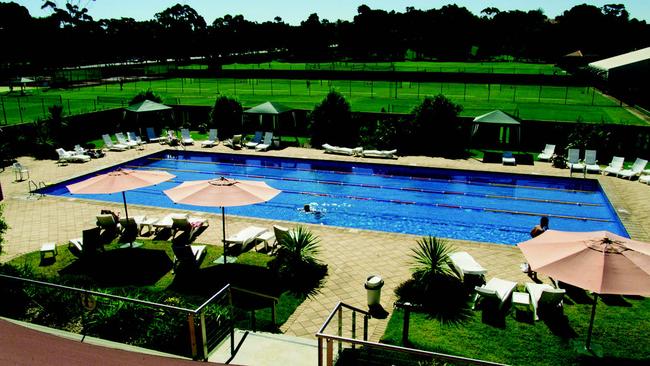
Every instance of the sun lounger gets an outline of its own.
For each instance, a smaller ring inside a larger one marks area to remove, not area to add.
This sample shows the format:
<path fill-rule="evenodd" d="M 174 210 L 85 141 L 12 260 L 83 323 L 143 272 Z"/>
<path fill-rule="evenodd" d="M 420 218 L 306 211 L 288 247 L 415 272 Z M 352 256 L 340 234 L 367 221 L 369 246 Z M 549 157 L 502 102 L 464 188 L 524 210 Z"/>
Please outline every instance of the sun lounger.
<path fill-rule="evenodd" d="M 323 144 L 322 146 L 326 153 L 340 154 L 345 155 L 356 156 L 362 153 L 363 149 L 361 147 L 353 148 L 349 148 L 334 146 L 327 144 Z"/>
<path fill-rule="evenodd" d="M 241 149 L 242 147 L 242 135 L 234 135 L 233 137 L 224 141 L 224 146 L 227 146 L 232 148 L 233 149 Z"/>
<path fill-rule="evenodd" d="M 191 239 L 198 229 L 209 226 L 208 220 L 204 218 L 190 217 L 187 215 L 178 217 L 172 217 L 172 238 L 174 238 L 178 232 L 187 232 L 190 239 Z"/>
<path fill-rule="evenodd" d="M 597 163 L 596 154 L 596 150 L 585 150 L 585 157 L 584 162 L 586 171 L 589 173 L 589 172 L 596 173 L 600 173 L 601 169 L 599 165 Z"/>
<path fill-rule="evenodd" d="M 516 282 L 496 278 L 492 278 L 484 285 L 480 287 L 476 285 L 475 289 L 478 295 L 477 302 L 488 300 L 494 302 L 499 310 L 503 308 L 504 305 L 511 296 L 512 293 L 517 284 Z"/>
<path fill-rule="evenodd" d="M 146 216 L 142 215 L 140 216 L 130 216 L 128 219 L 128 223 L 126 218 L 120 218 L 119 223 L 121 227 L 123 232 L 130 228 L 134 228 L 138 235 L 140 235 L 143 228 L 148 226 L 150 230 L 152 225 L 157 219 L 148 219 Z"/>
<path fill-rule="evenodd" d="M 134 142 L 138 145 L 143 145 L 144 143 L 139 136 L 136 135 L 135 132 L 127 132 L 127 138 L 129 142 Z"/>
<path fill-rule="evenodd" d="M 181 143 L 184 145 L 192 145 L 194 142 L 195 141 L 191 138 L 190 133 L 188 129 L 181 129 Z"/>
<path fill-rule="evenodd" d="M 632 177 L 639 176 L 641 173 L 645 168 L 647 164 L 647 160 L 643 159 L 637 158 L 630 170 L 628 169 L 622 170 L 617 173 L 617 176 L 622 178 L 626 178 L 631 180 Z"/>
<path fill-rule="evenodd" d="M 119 144 L 127 146 L 129 148 L 133 148 L 139 145 L 138 144 L 138 143 L 134 141 L 128 141 L 125 136 L 121 133 L 115 133 L 116 138 Z"/>
<path fill-rule="evenodd" d="M 123 151 L 129 148 L 127 145 L 121 144 L 114 144 L 109 135 L 107 134 L 103 134 L 102 137 L 105 147 L 113 151 Z"/>
<path fill-rule="evenodd" d="M 82 231 L 82 238 L 69 239 L 69 247 L 73 254 L 80 256 L 87 256 L 91 255 L 95 253 L 99 250 L 104 251 L 104 249 L 100 241 L 100 234 L 101 228 L 98 227 Z"/>
<path fill-rule="evenodd" d="M 527 283 L 525 284 L 526 290 L 530 295 L 531 299 L 530 299 L 533 310 L 535 320 L 539 320 L 539 316 L 538 312 L 542 312 L 562 309 L 562 301 L 566 291 L 563 289 L 557 289 L 547 284 Z"/>
<path fill-rule="evenodd" d="M 263 135 L 262 136 L 262 131 L 256 131 L 253 138 L 249 141 L 244 144 L 245 147 L 250 148 L 254 148 L 259 144 L 261 143 Z"/>
<path fill-rule="evenodd" d="M 191 267 L 195 268 L 199 268 L 202 257 L 206 254 L 206 245 L 172 245 L 172 249 L 174 253 L 174 259 L 173 270 L 176 271 L 178 267 L 185 265 L 193 266 Z"/>
<path fill-rule="evenodd" d="M 624 158 L 622 157 L 612 156 L 612 160 L 608 166 L 604 169 L 603 169 L 602 173 L 605 175 L 611 174 L 615 174 L 619 173 L 622 169 L 624 162 Z"/>
<path fill-rule="evenodd" d="M 207 140 L 200 141 L 202 147 L 210 147 L 215 146 L 217 143 L 218 145 L 217 129 L 210 129 L 209 134 L 209 136 Z"/>
<path fill-rule="evenodd" d="M 268 230 L 266 228 L 253 226 L 249 226 L 235 234 L 228 237 L 225 240 L 226 249 L 231 245 L 240 245 L 244 248 L 258 238 L 262 234 Z"/>
<path fill-rule="evenodd" d="M 66 164 L 69 162 L 87 162 L 91 160 L 91 157 L 87 155 L 79 154 L 75 154 L 71 152 L 65 150 L 61 148 L 57 148 L 56 151 L 58 155 L 59 159 L 57 163 Z"/>
<path fill-rule="evenodd" d="M 101 214 L 96 216 L 97 222 L 96 220 L 96 225 L 100 228 L 107 231 L 112 232 L 117 232 L 120 228 L 119 222 L 118 222 L 113 214 Z"/>
<path fill-rule="evenodd" d="M 161 137 L 155 134 L 154 128 L 150 127 L 146 128 L 148 142 L 159 142 L 166 139 L 163 137 Z"/>
<path fill-rule="evenodd" d="M 538 160 L 543 160 L 547 161 L 551 159 L 554 155 L 555 145 L 551 144 L 546 144 L 545 148 L 544 149 L 538 156 Z"/>
<path fill-rule="evenodd" d="M 567 166 L 568 166 L 570 170 L 570 174 L 574 171 L 584 171 L 585 169 L 585 165 L 581 163 L 580 164 L 580 159 L 579 157 L 580 153 L 580 149 L 569 149 L 568 151 Z"/>
<path fill-rule="evenodd" d="M 389 159 L 395 158 L 395 155 L 397 151 L 398 150 L 394 149 L 392 150 L 361 150 L 361 155 L 364 157 L 385 158 L 391 158 Z"/>
<path fill-rule="evenodd" d="M 460 277 L 463 281 L 465 275 L 471 275 L 484 276 L 488 271 L 478 263 L 469 253 L 465 252 L 452 252 L 449 256 L 453 266 Z"/>
<path fill-rule="evenodd" d="M 639 182 L 647 184 L 650 184 L 650 175 L 643 175 L 639 177 Z"/>
<path fill-rule="evenodd" d="M 507 151 L 503 153 L 502 158 L 502 164 L 505 165 L 516 165 L 516 161 L 512 153 L 513 152 Z"/>
<path fill-rule="evenodd" d="M 258 151 L 267 151 L 272 145 L 273 141 L 273 133 L 271 132 L 265 132 L 264 136 L 263 141 L 255 146 L 255 150 Z"/>

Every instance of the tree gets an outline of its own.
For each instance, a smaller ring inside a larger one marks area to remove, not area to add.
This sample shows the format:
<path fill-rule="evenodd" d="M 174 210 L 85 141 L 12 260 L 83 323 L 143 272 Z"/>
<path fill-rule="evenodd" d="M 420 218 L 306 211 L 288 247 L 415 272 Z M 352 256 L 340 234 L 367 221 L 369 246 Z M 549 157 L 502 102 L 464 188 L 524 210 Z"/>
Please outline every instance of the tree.
<path fill-rule="evenodd" d="M 330 91 L 320 104 L 316 105 L 310 116 L 311 146 L 319 146 L 324 143 L 337 144 L 345 146 L 356 144 L 359 130 L 355 122 L 352 118 L 350 105 L 345 99 L 343 95 L 336 91 Z"/>
<path fill-rule="evenodd" d="M 467 140 L 463 138 L 461 121 L 458 114 L 463 110 L 463 107 L 454 103 L 444 95 L 440 94 L 433 97 L 429 96 L 425 97 L 421 104 L 415 107 L 412 112 L 414 117 L 410 124 L 408 134 L 411 144 L 409 144 L 415 153 L 431 154 L 441 156 L 457 156 L 465 150 Z"/>
<path fill-rule="evenodd" d="M 161 96 L 155 93 L 152 89 L 149 89 L 145 91 L 142 91 L 137 94 L 130 100 L 129 105 L 133 105 L 137 103 L 139 103 L 145 100 L 149 100 L 158 103 L 163 103 L 163 100 Z"/>
<path fill-rule="evenodd" d="M 210 118 L 209 127 L 216 128 L 218 129 L 219 138 L 223 140 L 232 136 L 237 131 L 241 131 L 241 121 L 243 109 L 241 104 L 237 99 L 223 95 L 216 98 L 215 103 L 210 113 Z"/>

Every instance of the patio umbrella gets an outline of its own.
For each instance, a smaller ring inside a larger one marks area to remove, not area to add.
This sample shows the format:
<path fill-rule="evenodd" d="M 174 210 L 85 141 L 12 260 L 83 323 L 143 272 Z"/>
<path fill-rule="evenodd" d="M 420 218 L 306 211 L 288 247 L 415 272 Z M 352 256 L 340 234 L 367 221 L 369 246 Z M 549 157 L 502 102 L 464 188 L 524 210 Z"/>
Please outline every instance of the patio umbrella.
<path fill-rule="evenodd" d="M 236 206 L 241 206 L 264 202 L 269 200 L 278 195 L 281 191 L 268 186 L 265 182 L 257 181 L 234 180 L 221 177 L 221 178 L 209 180 L 187 181 L 176 187 L 163 191 L 173 202 L 192 205 L 214 207 L 221 207 L 222 211 L 222 229 L 224 249 L 224 265 L 226 262 L 226 252 L 225 207 Z"/>
<path fill-rule="evenodd" d="M 117 169 L 113 171 L 95 176 L 80 182 L 66 186 L 69 191 L 73 194 L 108 194 L 122 192 L 126 219 L 128 223 L 128 214 L 125 191 L 154 185 L 174 178 L 176 176 L 164 171 L 144 170 Z M 133 248 L 133 242 L 129 245 Z"/>
<path fill-rule="evenodd" d="M 636 295 L 650 296 L 650 244 L 633 240 L 605 231 L 583 232 L 566 232 L 549 230 L 535 238 L 518 244 L 533 271 L 543 273 L 563 282 L 594 292 L 594 300 L 586 345 L 589 350 L 598 294 Z"/>

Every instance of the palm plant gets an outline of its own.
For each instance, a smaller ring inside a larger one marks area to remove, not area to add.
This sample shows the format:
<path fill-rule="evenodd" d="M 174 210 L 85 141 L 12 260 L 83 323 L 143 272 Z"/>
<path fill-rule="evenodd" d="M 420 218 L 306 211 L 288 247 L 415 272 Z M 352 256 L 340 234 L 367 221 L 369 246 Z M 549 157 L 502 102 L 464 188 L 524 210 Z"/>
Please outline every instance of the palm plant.
<path fill-rule="evenodd" d="M 413 268 L 413 276 L 415 280 L 419 282 L 427 288 L 429 284 L 442 277 L 452 276 L 455 274 L 452 268 L 449 256 L 452 249 L 444 239 L 429 236 L 421 238 L 417 241 L 418 247 L 412 250 L 415 253 L 411 256 L 415 259 L 415 264 Z"/>
<path fill-rule="evenodd" d="M 277 257 L 274 263 L 280 277 L 284 280 L 295 290 L 303 290 L 311 288 L 323 277 L 326 271 L 326 267 L 316 258 L 320 251 L 320 239 L 308 229 L 299 225 L 288 234 L 278 238 L 279 246 Z"/>

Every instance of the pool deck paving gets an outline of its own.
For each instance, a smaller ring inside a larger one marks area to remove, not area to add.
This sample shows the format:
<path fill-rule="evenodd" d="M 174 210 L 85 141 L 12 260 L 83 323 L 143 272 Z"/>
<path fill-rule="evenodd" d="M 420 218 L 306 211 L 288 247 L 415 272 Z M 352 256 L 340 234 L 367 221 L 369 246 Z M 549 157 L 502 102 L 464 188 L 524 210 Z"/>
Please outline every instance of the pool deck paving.
<path fill-rule="evenodd" d="M 319 258 L 328 265 L 328 273 L 321 288 L 305 300 L 280 328 L 285 335 L 312 339 L 335 306 L 340 302 L 362 309 L 367 309 L 366 291 L 363 285 L 369 275 L 379 274 L 386 282 L 382 290 L 381 305 L 391 314 L 395 300 L 394 289 L 411 276 L 412 259 L 411 252 L 420 236 L 336 227 L 302 224 L 309 227 L 321 240 L 321 251 Z M 80 236 L 82 230 L 95 226 L 95 216 L 104 208 L 123 211 L 122 204 L 92 201 L 80 198 L 65 198 L 30 194 L 28 181 L 15 182 L 13 168 L 7 167 L 0 175 L 3 193 L 4 218 L 10 228 L 4 235 L 5 240 L 0 260 L 4 262 L 26 253 L 38 250 L 45 242 L 55 242 L 59 245 L 67 244 L 68 240 Z M 552 168 L 550 163 L 538 162 L 532 165 L 504 166 L 500 164 L 487 164 L 475 159 L 449 159 L 414 156 L 401 157 L 391 160 L 363 158 L 324 154 L 322 150 L 290 147 L 266 152 L 256 152 L 249 149 L 233 150 L 220 144 L 214 148 L 186 147 L 190 150 L 281 157 L 324 159 L 354 162 L 374 162 L 378 163 L 557 176 L 569 176 L 568 170 Z M 647 185 L 614 177 L 589 174 L 588 178 L 598 179 L 631 237 L 643 241 L 650 241 L 650 189 Z M 17 160 L 29 169 L 31 181 L 48 184 L 62 181 L 168 148 L 164 145 L 146 144 L 143 150 L 131 150 L 123 152 L 107 152 L 105 157 L 81 164 L 71 163 L 62 167 L 52 160 L 38 160 L 28 157 L 21 157 Z M 513 246 L 455 240 L 449 240 L 455 249 L 467 251 L 488 270 L 487 278 L 497 277 L 525 283 L 530 280 L 518 267 L 525 260 L 520 251 Z M 212 245 L 220 245 L 220 215 L 192 212 L 196 216 L 207 217 L 212 224 L 195 241 Z M 271 228 L 277 221 L 226 215 L 228 233 L 235 232 L 249 225 L 258 225 Z M 129 214 L 161 218 L 171 210 L 138 205 L 129 205 Z M 387 324 L 387 319 L 371 319 L 369 326 L 369 339 L 376 342 L 380 339 Z M 297 224 L 284 222 L 289 227 Z"/>

